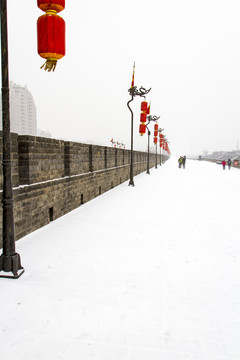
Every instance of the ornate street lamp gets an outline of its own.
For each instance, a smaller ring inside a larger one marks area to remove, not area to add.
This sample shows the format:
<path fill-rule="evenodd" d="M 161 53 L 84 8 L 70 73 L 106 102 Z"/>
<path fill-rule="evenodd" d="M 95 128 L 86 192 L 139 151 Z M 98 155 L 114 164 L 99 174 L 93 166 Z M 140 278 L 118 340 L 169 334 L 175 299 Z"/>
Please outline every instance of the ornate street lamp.
<path fill-rule="evenodd" d="M 169 150 L 168 145 L 169 141 L 167 139 L 165 135 L 164 135 L 162 139 L 162 148 L 163 150 L 168 152 L 169 154 Z"/>
<path fill-rule="evenodd" d="M 135 63 L 134 62 L 132 80 L 131 87 L 128 91 L 131 97 L 131 98 L 127 103 L 127 105 L 131 113 L 131 150 L 130 169 L 130 178 L 129 185 L 130 185 L 134 186 L 133 175 L 133 112 L 131 108 L 130 107 L 130 103 L 135 99 L 133 98 L 137 96 L 144 97 L 150 92 L 151 88 L 147 90 L 141 86 L 138 91 L 137 86 L 134 86 L 135 65 Z"/>
<path fill-rule="evenodd" d="M 148 114 L 147 119 L 148 121 L 146 125 L 148 132 L 148 147 L 147 162 L 147 172 L 145 173 L 150 174 L 149 167 L 149 153 L 150 141 L 150 137 L 151 133 L 148 127 L 148 126 L 152 121 L 156 122 L 160 117 L 160 116 L 158 117 L 154 115 L 155 116 L 149 115 Z"/>
<path fill-rule="evenodd" d="M 155 164 L 155 168 L 157 168 L 157 151 L 158 135 L 158 124 L 156 124 L 158 123 L 154 124 L 154 142 L 156 149 Z"/>
<path fill-rule="evenodd" d="M 23 274 L 24 270 L 21 264 L 20 255 L 15 250 L 15 234 L 14 219 L 13 196 L 11 173 L 11 148 L 10 125 L 9 102 L 9 88 L 8 65 L 8 50 L 7 27 L 7 0 L 1 0 L 1 45 L 2 67 L 2 104 L 3 140 L 2 138 L 3 146 L 3 190 L 2 194 L 3 212 L 3 251 L 0 257 L 0 277 L 14 278 L 14 279 L 18 278 Z"/>
<path fill-rule="evenodd" d="M 158 128 L 159 136 L 159 140 L 160 154 L 160 164 L 159 164 L 161 167 L 162 163 L 162 155 L 161 151 L 162 147 L 162 140 L 164 136 L 162 133 L 162 131 L 165 129 L 160 128 L 159 130 Z"/>

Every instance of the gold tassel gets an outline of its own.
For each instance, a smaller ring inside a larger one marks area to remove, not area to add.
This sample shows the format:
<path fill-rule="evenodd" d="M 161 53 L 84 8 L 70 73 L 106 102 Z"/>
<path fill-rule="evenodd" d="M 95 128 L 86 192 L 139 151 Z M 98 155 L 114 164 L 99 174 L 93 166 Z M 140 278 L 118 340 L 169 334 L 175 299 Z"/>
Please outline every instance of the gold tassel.
<path fill-rule="evenodd" d="M 47 59 L 45 63 L 40 67 L 40 69 L 44 68 L 44 70 L 49 72 L 52 71 L 54 72 L 55 69 L 57 64 L 57 60 L 55 59 Z"/>

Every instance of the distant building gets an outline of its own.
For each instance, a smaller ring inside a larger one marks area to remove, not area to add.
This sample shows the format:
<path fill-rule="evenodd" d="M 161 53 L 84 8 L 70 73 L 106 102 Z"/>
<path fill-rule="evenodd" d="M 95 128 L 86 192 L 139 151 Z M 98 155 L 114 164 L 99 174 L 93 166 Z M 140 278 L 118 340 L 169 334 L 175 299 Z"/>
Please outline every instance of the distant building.
<path fill-rule="evenodd" d="M 10 82 L 10 122 L 11 132 L 17 133 L 20 135 L 28 135 L 37 136 L 37 128 L 36 107 L 32 95 L 28 89 L 26 85 L 23 87 L 12 82 Z M 0 100 L 0 108 L 2 114 L 2 105 Z M 0 128 L 2 131 L 2 121 L 0 121 Z"/>
<path fill-rule="evenodd" d="M 37 136 L 40 137 L 44 137 L 51 138 L 51 133 L 49 131 L 45 131 L 40 129 L 37 129 Z"/>

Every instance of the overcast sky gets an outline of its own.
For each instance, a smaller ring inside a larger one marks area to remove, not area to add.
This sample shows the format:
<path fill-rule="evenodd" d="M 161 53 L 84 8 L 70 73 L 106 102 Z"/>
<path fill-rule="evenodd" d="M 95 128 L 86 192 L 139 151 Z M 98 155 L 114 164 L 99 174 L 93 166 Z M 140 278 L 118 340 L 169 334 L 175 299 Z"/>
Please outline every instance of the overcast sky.
<path fill-rule="evenodd" d="M 53 138 L 92 143 L 111 146 L 110 139 L 126 142 L 126 147 L 130 149 L 130 113 L 126 104 L 130 98 L 128 92 L 131 82 L 133 62 L 136 61 L 135 85 L 152 89 L 146 99 L 151 102 L 151 114 L 161 116 L 159 123 L 170 142 L 171 152 L 178 154 L 197 154 L 203 151 L 234 150 L 240 145 L 240 0 L 123 0 L 119 2 L 110 0 L 66 0 L 66 9 L 60 13 L 66 23 L 66 56 L 58 62 L 55 72 L 50 74 L 39 68 L 45 61 L 37 54 L 36 21 L 43 13 L 37 6 L 37 0 L 8 0 L 9 66 L 9 76 L 12 81 L 23 86 L 26 84 L 33 95 L 37 108 L 38 128 L 50 131 Z M 133 106 L 134 112 L 134 149 L 146 150 L 147 136 L 140 137 L 138 133 L 140 106 L 140 99 L 135 97 Z"/>

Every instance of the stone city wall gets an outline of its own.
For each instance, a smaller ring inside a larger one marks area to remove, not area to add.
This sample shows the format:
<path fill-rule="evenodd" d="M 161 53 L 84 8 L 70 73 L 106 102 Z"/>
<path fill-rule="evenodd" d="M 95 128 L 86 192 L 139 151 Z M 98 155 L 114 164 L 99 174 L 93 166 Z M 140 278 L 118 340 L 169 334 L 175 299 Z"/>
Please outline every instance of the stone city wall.
<path fill-rule="evenodd" d="M 14 215 L 16 240 L 54 220 L 129 179 L 130 167 L 130 150 L 71 142 L 46 138 L 11 134 L 12 146 L 12 179 L 14 198 Z M 134 151 L 134 176 L 147 169 L 147 153 Z M 150 168 L 155 166 L 156 154 L 150 154 Z M 1 148 L 0 155 L 2 160 L 2 135 L 0 131 L 0 144 Z M 2 190 L 2 164 L 0 170 L 0 186 Z M 2 232 L 1 230 L 0 243 L 0 249 L 2 246 Z M 161 157 L 158 153 L 158 165 Z M 162 162 L 168 160 L 165 155 Z M 1 219 L 2 217 L 2 207 L 0 207 Z"/>

